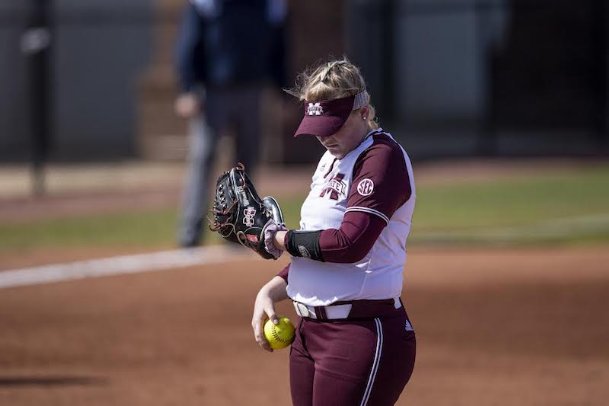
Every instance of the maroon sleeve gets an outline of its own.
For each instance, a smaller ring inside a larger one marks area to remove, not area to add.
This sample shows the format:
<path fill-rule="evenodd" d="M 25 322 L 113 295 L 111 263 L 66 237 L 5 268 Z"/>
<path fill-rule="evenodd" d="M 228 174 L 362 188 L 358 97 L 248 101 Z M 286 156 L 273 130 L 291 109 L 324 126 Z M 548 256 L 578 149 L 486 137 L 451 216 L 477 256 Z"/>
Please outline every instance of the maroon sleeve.
<path fill-rule="evenodd" d="M 375 143 L 360 155 L 354 167 L 352 182 L 349 193 L 347 205 L 347 212 L 354 211 L 361 211 L 377 215 L 388 223 L 394 212 L 411 197 L 411 186 L 405 159 L 401 147 L 394 141 L 383 135 L 375 136 Z"/>
<path fill-rule="evenodd" d="M 287 284 L 288 282 L 288 276 L 289 272 L 290 264 L 289 264 L 279 272 L 276 276 L 278 276 L 284 279 Z"/>
<path fill-rule="evenodd" d="M 383 229 L 386 225 L 385 221 L 375 215 L 367 213 L 354 211 L 345 213 L 340 229 L 326 229 L 321 232 L 319 243 L 322 255 L 324 261 L 328 262 L 343 263 L 353 263 L 363 259 L 370 250 Z"/>
<path fill-rule="evenodd" d="M 326 229 L 321 232 L 319 242 L 323 260 L 328 262 L 349 263 L 357 262 L 365 257 L 372 247 L 394 212 L 410 198 L 411 192 L 410 181 L 406 164 L 402 150 L 398 144 L 385 136 L 381 135 L 370 148 L 361 154 L 354 167 L 353 179 L 348 198 L 347 210 L 339 229 Z"/>

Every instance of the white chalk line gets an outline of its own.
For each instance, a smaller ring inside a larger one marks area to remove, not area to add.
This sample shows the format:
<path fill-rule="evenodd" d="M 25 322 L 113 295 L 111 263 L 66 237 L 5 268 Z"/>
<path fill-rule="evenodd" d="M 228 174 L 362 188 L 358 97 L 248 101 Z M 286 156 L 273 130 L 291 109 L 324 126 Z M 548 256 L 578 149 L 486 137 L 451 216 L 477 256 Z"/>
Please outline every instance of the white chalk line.
<path fill-rule="evenodd" d="M 128 255 L 32 267 L 0 271 L 0 289 L 58 282 L 80 279 L 168 270 L 198 265 L 225 263 L 238 259 L 251 259 L 252 255 L 248 250 L 237 248 L 229 248 L 222 246 L 202 247 Z"/>

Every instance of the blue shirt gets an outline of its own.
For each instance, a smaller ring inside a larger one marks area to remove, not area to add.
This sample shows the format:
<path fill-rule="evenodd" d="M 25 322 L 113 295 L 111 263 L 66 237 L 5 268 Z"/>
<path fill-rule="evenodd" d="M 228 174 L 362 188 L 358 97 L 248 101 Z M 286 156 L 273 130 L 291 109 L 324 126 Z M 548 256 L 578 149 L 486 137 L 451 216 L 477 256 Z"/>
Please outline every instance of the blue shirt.
<path fill-rule="evenodd" d="M 184 92 L 189 91 L 198 85 L 209 86 L 228 86 L 237 84 L 258 83 L 271 79 L 279 86 L 283 86 L 285 81 L 285 51 L 284 24 L 286 13 L 285 0 L 192 0 L 186 7 L 178 39 L 177 47 L 176 64 L 180 89 Z"/>

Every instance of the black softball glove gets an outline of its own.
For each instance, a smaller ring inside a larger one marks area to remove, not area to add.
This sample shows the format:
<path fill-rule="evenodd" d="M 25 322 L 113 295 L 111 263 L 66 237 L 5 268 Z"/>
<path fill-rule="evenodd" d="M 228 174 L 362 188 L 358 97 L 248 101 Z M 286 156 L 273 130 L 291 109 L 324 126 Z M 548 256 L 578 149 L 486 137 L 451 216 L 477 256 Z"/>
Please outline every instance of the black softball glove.
<path fill-rule="evenodd" d="M 274 235 L 278 230 L 285 230 L 283 216 L 278 203 L 273 197 L 268 196 L 261 199 L 255 189 L 242 164 L 238 164 L 237 166 L 222 174 L 218 179 L 216 185 L 216 193 L 212 208 L 213 217 L 210 221 L 210 229 L 217 232 L 226 240 L 240 244 L 251 249 L 266 259 L 276 259 L 281 255 L 282 251 L 276 248 L 273 243 Z"/>

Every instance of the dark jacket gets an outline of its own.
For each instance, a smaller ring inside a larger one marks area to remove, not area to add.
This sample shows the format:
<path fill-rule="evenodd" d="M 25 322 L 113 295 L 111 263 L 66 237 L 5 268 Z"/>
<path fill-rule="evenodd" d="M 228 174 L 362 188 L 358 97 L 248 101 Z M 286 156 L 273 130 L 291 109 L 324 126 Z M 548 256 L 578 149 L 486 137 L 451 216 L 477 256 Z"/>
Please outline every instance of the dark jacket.
<path fill-rule="evenodd" d="M 283 22 L 269 17 L 267 0 L 214 0 L 220 5 L 214 13 L 206 13 L 189 2 L 186 8 L 177 44 L 177 65 L 179 84 L 181 91 L 191 91 L 196 85 L 213 86 L 227 86 L 263 82 L 271 79 L 279 86 L 285 86 L 285 43 Z"/>

